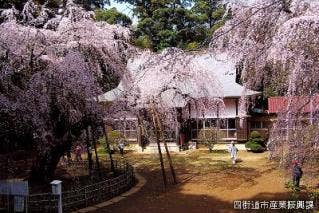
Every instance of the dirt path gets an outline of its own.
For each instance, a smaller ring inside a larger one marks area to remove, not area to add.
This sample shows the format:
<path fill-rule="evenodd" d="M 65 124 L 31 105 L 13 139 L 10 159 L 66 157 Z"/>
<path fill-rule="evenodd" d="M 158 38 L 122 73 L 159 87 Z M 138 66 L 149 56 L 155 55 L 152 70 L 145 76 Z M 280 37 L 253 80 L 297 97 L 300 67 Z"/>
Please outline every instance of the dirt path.
<path fill-rule="evenodd" d="M 275 166 L 267 160 L 267 153 L 259 154 L 248 153 L 245 151 L 240 151 L 240 161 L 237 165 L 231 166 L 228 153 L 215 153 L 211 154 L 201 151 L 197 151 L 194 153 L 174 156 L 174 162 L 176 166 L 179 180 L 180 183 L 176 186 L 170 185 L 167 191 L 163 193 L 162 181 L 157 159 L 155 156 L 147 155 L 136 155 L 132 154 L 127 157 L 130 161 L 134 163 L 139 173 L 147 179 L 147 183 L 139 192 L 120 202 L 98 211 L 103 212 L 122 213 L 126 212 L 131 213 L 150 212 L 155 213 L 166 212 L 188 212 L 208 213 L 223 212 L 236 212 L 233 208 L 233 200 L 240 200 L 260 201 L 283 200 L 288 200 L 289 196 L 287 191 L 284 187 L 285 180 L 283 175 Z"/>

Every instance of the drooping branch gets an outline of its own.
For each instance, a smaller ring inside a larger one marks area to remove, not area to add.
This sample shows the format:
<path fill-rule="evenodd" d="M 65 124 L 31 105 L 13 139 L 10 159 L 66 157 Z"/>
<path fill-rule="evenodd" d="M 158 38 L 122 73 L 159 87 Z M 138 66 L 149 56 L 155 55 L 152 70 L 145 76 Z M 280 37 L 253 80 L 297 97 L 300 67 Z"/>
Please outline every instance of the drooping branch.
<path fill-rule="evenodd" d="M 52 175 L 59 159 L 68 148 L 89 125 L 96 126 L 102 120 L 103 114 L 100 106 L 95 98 L 104 91 L 115 88 L 126 69 L 126 61 L 133 49 L 128 43 L 131 30 L 118 26 L 113 26 L 103 22 L 95 23 L 91 12 L 87 12 L 69 0 L 64 14 L 51 14 L 43 4 L 42 7 L 29 0 L 21 12 L 12 9 L 1 11 L 0 40 L 0 100 L 1 128 L 14 128 L 19 138 L 25 135 L 32 135 L 38 156 L 34 166 L 34 171 L 42 171 L 46 163 L 50 165 L 51 170 L 47 172 L 46 176 Z M 5 134 L 0 134 L 0 140 L 13 140 L 17 139 Z M 65 137 L 71 134 L 74 139 L 66 141 Z M 48 27 L 48 23 L 54 20 L 54 27 Z M 47 139 L 48 135 L 52 138 L 50 145 Z M 10 127 L 5 121 L 10 119 Z M 29 128 L 20 128 L 23 124 Z M 38 178 L 45 178 L 42 174 Z M 44 159 L 52 159 L 40 162 Z M 18 142 L 23 143 L 24 139 Z"/>
<path fill-rule="evenodd" d="M 302 100 L 306 99 L 315 100 L 319 90 L 318 85 L 319 77 L 318 73 L 319 40 L 317 34 L 319 31 L 319 24 L 318 13 L 319 3 L 314 1 L 281 0 L 277 1 L 273 0 L 261 1 L 257 0 L 246 6 L 239 4 L 234 4 L 233 9 L 233 16 L 231 20 L 227 21 L 225 25 L 216 32 L 211 44 L 211 50 L 216 52 L 226 52 L 235 59 L 242 65 L 242 81 L 246 87 L 255 89 L 263 88 L 266 95 L 284 95 L 290 100 L 285 109 L 278 113 L 279 121 L 275 123 L 271 135 L 270 142 L 274 144 L 281 153 L 282 160 L 287 166 L 293 155 L 304 156 L 305 150 L 317 150 L 316 140 L 317 136 L 313 130 L 318 128 L 317 124 L 311 121 L 308 123 L 307 118 L 311 115 L 311 120 L 318 119 L 317 113 L 318 109 L 317 105 L 312 105 L 308 111 L 308 104 L 305 103 L 307 107 L 302 107 L 300 103 L 290 102 L 296 99 Z M 303 131 L 315 138 L 313 140 L 300 134 Z M 310 163 L 316 156 L 306 158 Z M 266 4 L 270 7 L 261 7 Z"/>

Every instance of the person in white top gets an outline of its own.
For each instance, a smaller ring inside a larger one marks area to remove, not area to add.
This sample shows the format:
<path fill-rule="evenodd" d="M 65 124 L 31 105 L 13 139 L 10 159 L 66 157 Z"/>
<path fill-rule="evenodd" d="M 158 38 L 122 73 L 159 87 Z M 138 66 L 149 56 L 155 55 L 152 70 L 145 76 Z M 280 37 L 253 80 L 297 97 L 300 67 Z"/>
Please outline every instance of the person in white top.
<path fill-rule="evenodd" d="M 123 157 L 124 156 L 124 152 L 125 142 L 124 138 L 121 138 L 118 143 L 118 147 L 121 155 Z"/>
<path fill-rule="evenodd" d="M 234 141 L 232 141 L 231 144 L 232 145 L 230 145 L 228 150 L 231 156 L 232 163 L 235 164 L 236 162 L 238 150 L 236 146 L 235 145 Z"/>

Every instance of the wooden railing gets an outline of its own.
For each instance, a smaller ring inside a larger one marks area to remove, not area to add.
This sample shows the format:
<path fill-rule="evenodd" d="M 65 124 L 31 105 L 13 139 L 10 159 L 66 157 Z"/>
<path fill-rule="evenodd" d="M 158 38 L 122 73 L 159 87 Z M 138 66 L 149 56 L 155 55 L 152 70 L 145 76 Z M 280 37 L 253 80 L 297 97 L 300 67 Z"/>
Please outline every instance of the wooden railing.
<path fill-rule="evenodd" d="M 62 192 L 62 200 L 63 212 L 69 212 L 77 209 L 82 208 L 96 204 L 112 198 L 126 191 L 132 187 L 135 183 L 135 179 L 134 170 L 132 166 L 127 163 L 121 163 L 115 162 L 116 171 L 121 174 L 116 177 L 112 178 L 93 184 L 84 186 L 75 190 L 68 191 Z M 57 196 L 50 193 L 44 193 L 42 194 L 34 194 L 29 196 L 28 201 L 28 206 L 29 212 L 57 212 L 57 208 L 58 202 Z"/>

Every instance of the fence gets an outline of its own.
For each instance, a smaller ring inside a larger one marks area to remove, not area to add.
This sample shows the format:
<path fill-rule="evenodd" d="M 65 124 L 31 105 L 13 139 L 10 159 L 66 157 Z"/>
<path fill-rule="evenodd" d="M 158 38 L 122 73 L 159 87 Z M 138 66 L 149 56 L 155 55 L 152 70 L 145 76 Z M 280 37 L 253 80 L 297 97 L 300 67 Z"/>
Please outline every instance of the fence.
<path fill-rule="evenodd" d="M 57 212 L 58 199 L 58 195 L 55 195 L 51 193 L 43 193 L 41 194 L 34 194 L 29 196 L 28 201 L 28 206 L 29 212 L 55 212 L 53 213 Z"/>
<path fill-rule="evenodd" d="M 134 170 L 132 166 L 127 163 L 123 164 L 115 162 L 116 171 L 120 173 L 120 175 L 114 178 L 112 178 L 90 185 L 85 186 L 81 188 L 75 190 L 62 192 L 62 204 L 64 212 L 69 212 L 76 209 L 87 207 L 106 200 L 116 196 L 126 191 L 132 187 L 135 183 L 135 179 Z M 37 194 L 29 196 L 28 204 L 29 212 L 57 212 L 58 198 L 57 196 L 50 193 L 45 193 L 43 194 Z"/>

